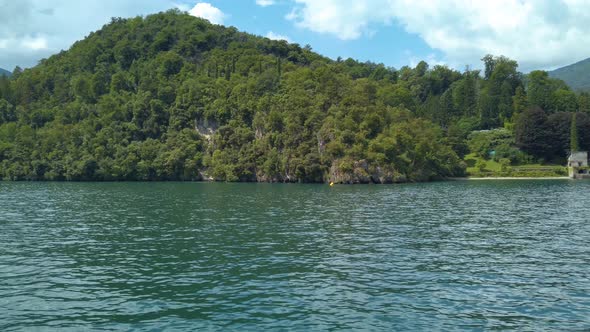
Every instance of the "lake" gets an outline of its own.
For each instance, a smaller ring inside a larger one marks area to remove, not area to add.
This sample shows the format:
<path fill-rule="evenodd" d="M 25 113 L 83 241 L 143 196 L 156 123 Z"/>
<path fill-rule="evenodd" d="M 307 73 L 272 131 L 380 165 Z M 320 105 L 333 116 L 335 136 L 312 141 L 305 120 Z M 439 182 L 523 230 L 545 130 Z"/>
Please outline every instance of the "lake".
<path fill-rule="evenodd" d="M 344 186 L 277 184 L 169 183 L 20 183 L 0 182 L 0 331 L 39 330 L 79 331 L 108 330 L 401 330 L 463 330 L 516 329 L 537 331 L 590 329 L 590 181 L 532 181 L 470 181 L 378 186 L 374 185 Z"/>

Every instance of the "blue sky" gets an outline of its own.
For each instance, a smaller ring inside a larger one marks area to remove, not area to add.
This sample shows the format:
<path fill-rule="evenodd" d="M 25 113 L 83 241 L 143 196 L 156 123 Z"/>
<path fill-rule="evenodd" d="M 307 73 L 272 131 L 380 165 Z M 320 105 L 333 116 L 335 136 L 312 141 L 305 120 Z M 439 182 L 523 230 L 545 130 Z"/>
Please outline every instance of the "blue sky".
<path fill-rule="evenodd" d="M 257 5 L 256 1 L 214 0 L 208 2 L 226 14 L 223 21 L 224 24 L 234 26 L 240 30 L 263 36 L 286 37 L 289 41 L 304 45 L 309 44 L 316 52 L 334 59 L 340 56 L 344 58 L 350 57 L 364 61 L 382 62 L 389 66 L 398 68 L 405 65 L 415 65 L 421 60 L 438 59 L 443 58 L 441 52 L 432 49 L 417 35 L 408 33 L 398 24 L 392 23 L 382 27 L 376 26 L 373 30 L 358 38 L 344 40 L 333 34 L 327 33 L 320 33 L 307 29 L 299 27 L 294 21 L 287 18 L 292 12 L 294 7 L 291 1 L 276 1 L 273 5 L 263 6 Z M 191 1 L 179 2 L 187 5 L 184 9 L 189 8 Z"/>
<path fill-rule="evenodd" d="M 302 45 L 310 44 L 315 51 L 333 58 L 340 56 L 383 63 L 396 68 L 406 65 L 413 66 L 423 59 L 430 64 L 444 64 L 461 70 L 467 65 L 477 69 L 481 67 L 480 58 L 486 54 L 505 55 L 518 61 L 525 72 L 535 69 L 552 69 L 590 57 L 590 4 L 590 0 L 497 0 L 493 1 L 461 0 L 211 0 L 205 1 L 181 0 L 0 0 L 0 67 L 10 69 L 17 65 L 28 67 L 35 65 L 39 60 L 68 47 L 75 41 L 98 29 L 113 17 L 129 17 L 153 13 L 175 7 L 217 23 L 234 26 L 243 31 L 274 38 L 284 38 Z"/>

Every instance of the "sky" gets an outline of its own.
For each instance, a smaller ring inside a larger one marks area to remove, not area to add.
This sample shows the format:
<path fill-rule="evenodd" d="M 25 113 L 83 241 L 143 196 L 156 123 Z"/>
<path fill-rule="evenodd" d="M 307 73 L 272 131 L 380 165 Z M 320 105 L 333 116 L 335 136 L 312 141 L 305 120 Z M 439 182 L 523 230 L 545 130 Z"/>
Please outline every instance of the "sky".
<path fill-rule="evenodd" d="M 507 56 L 518 61 L 523 72 L 539 69 L 550 70 L 582 60 L 590 56 L 590 0 L 335 0 L 83 0 L 0 0 L 0 68 L 12 70 L 15 66 L 30 67 L 61 50 L 66 50 L 76 41 L 99 29 L 113 17 L 132 17 L 177 8 L 219 24 L 234 26 L 240 30 L 274 39 L 283 39 L 302 45 L 310 45 L 316 52 L 334 59 L 351 57 L 363 61 L 371 61 L 397 68 L 407 65 L 414 66 L 423 59 L 431 65 L 444 64 L 459 70 L 467 67 L 482 68 L 480 59 L 487 54 Z"/>

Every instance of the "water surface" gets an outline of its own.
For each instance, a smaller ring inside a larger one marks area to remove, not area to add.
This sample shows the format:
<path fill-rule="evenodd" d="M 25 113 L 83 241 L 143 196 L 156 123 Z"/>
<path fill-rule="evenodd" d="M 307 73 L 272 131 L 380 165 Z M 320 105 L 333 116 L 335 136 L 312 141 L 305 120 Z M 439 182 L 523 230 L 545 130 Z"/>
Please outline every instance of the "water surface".
<path fill-rule="evenodd" d="M 590 207 L 587 203 L 590 182 L 556 181 L 486 181 L 384 186 L 345 186 L 179 183 L 0 183 L 0 331 L 40 330 L 261 330 L 461 330 L 516 329 L 537 331 L 590 329 Z"/>

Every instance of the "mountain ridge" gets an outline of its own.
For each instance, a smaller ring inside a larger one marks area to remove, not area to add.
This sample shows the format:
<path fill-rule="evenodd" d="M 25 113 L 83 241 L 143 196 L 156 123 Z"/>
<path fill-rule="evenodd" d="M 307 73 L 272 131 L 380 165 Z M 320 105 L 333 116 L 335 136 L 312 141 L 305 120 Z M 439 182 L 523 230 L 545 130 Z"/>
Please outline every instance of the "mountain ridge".
<path fill-rule="evenodd" d="M 560 79 L 564 81 L 569 86 L 574 90 L 579 91 L 590 91 L 590 58 L 577 62 L 548 72 L 550 77 Z"/>
<path fill-rule="evenodd" d="M 5 76 L 9 77 L 13 74 L 11 72 L 2 68 L 0 68 L 0 76 Z"/>

